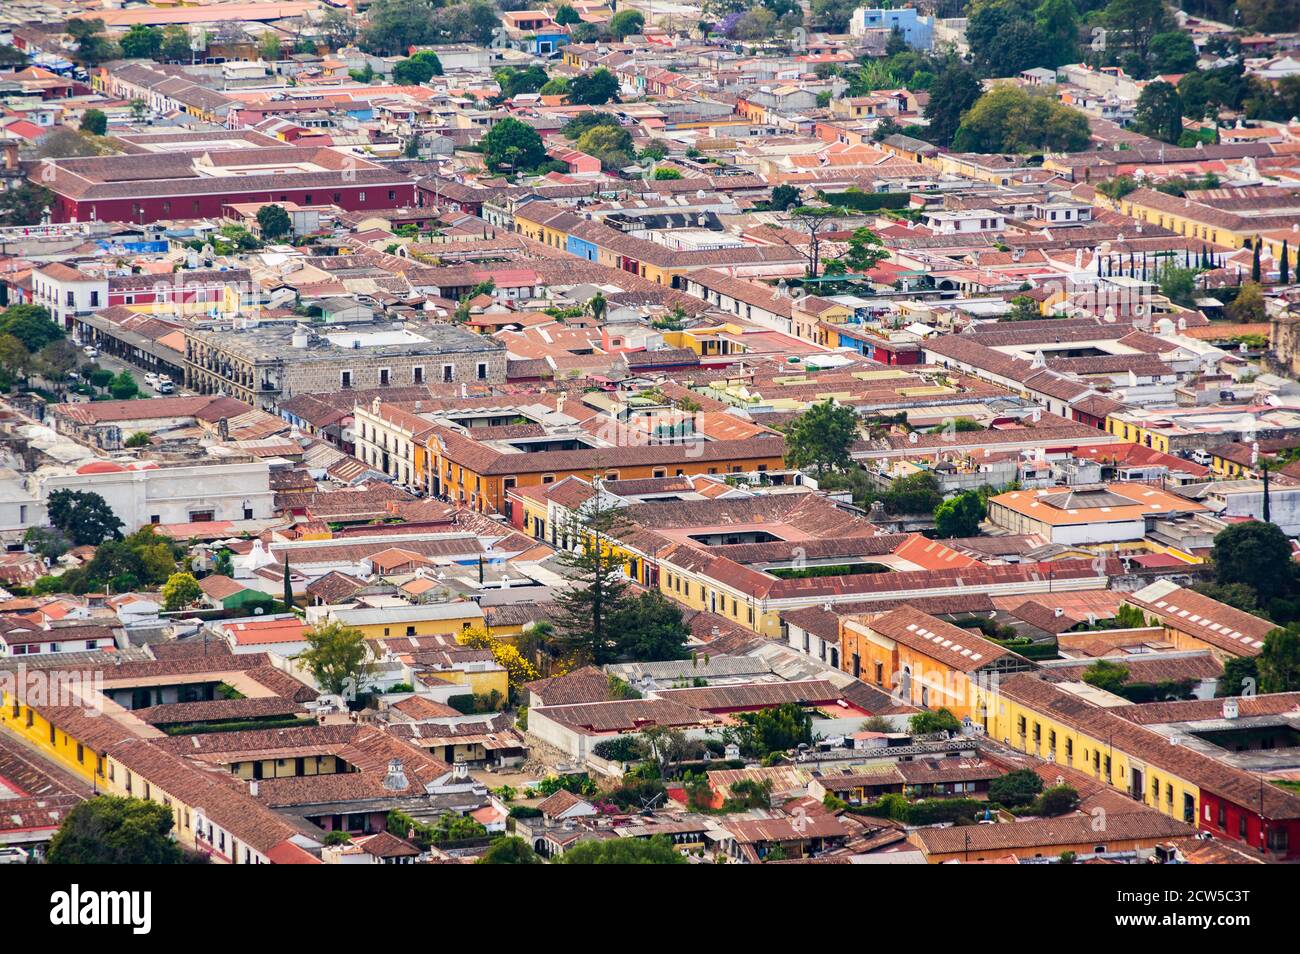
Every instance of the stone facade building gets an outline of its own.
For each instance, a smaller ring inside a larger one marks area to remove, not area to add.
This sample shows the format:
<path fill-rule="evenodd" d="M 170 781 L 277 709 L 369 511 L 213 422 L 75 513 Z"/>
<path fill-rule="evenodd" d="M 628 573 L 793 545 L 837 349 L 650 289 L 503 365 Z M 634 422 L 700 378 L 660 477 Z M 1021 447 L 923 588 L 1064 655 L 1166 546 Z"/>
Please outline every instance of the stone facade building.
<path fill-rule="evenodd" d="M 185 385 L 201 394 L 222 393 L 273 412 L 278 401 L 300 393 L 457 383 L 484 385 L 505 383 L 507 353 L 501 343 L 450 325 L 377 322 L 317 329 L 285 324 L 238 327 L 193 328 L 185 330 Z"/>

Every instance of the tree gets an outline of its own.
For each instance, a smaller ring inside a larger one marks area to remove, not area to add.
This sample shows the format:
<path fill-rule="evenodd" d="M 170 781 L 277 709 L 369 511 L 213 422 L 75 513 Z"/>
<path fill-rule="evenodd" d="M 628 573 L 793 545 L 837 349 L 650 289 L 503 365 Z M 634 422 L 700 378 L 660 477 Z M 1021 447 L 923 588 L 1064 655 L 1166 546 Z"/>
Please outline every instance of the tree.
<path fill-rule="evenodd" d="M 840 34 L 848 32 L 850 21 L 854 10 L 858 5 L 856 0 L 812 0 L 810 11 L 813 22 L 824 28 L 826 32 Z"/>
<path fill-rule="evenodd" d="M 723 731 L 723 738 L 739 745 L 745 755 L 762 759 L 773 753 L 786 751 L 812 742 L 812 714 L 795 702 L 786 702 L 774 707 L 734 714 L 735 723 Z"/>
<path fill-rule="evenodd" d="M 756 5 L 743 14 L 730 26 L 729 35 L 738 40 L 749 42 L 753 42 L 769 39 L 777 30 L 777 18 L 770 10 L 763 6 Z"/>
<path fill-rule="evenodd" d="M 367 26 L 360 38 L 361 46 L 366 52 L 379 55 L 393 55 L 407 52 L 412 46 L 432 44 L 437 35 L 433 5 L 427 0 L 373 0 L 367 11 Z"/>
<path fill-rule="evenodd" d="M 102 496 L 94 492 L 74 491 L 59 489 L 50 494 L 47 504 L 48 517 L 52 525 L 59 529 L 76 545 L 98 546 L 107 539 L 120 539 L 122 523 Z"/>
<path fill-rule="evenodd" d="M 280 38 L 276 33 L 269 31 L 262 34 L 258 42 L 258 55 L 261 60 L 271 63 L 277 62 L 281 59 L 282 51 Z"/>
<path fill-rule="evenodd" d="M 52 341 L 64 338 L 64 333 L 45 307 L 31 304 L 15 304 L 0 313 L 0 334 L 11 335 L 18 339 L 27 351 L 36 352 Z"/>
<path fill-rule="evenodd" d="M 364 689 L 373 672 L 373 665 L 369 660 L 370 651 L 364 635 L 360 630 L 335 621 L 316 625 L 305 633 L 306 648 L 296 659 L 311 672 L 323 693 L 353 697 Z"/>
<path fill-rule="evenodd" d="M 1034 771 L 1022 769 L 1010 772 L 991 781 L 989 787 L 988 800 L 1010 808 L 1031 804 L 1043 790 L 1043 781 Z"/>
<path fill-rule="evenodd" d="M 575 146 L 578 150 L 599 159 L 604 169 L 609 170 L 621 168 L 631 163 L 635 148 L 629 132 L 625 128 L 601 125 L 589 129 L 580 136 Z"/>
<path fill-rule="evenodd" d="M 100 109 L 87 109 L 83 115 L 79 125 L 80 131 L 103 137 L 107 132 L 107 115 Z"/>
<path fill-rule="evenodd" d="M 925 135 L 927 140 L 942 146 L 949 146 L 960 125 L 962 115 L 973 106 L 982 94 L 982 87 L 974 72 L 959 61 L 955 60 L 946 65 L 934 80 L 924 112 L 928 125 Z"/>
<path fill-rule="evenodd" d="M 1232 525 L 1215 535 L 1211 556 L 1216 583 L 1223 585 L 1238 583 L 1250 586 L 1264 604 L 1273 598 L 1293 594 L 1296 583 L 1296 573 L 1291 561 L 1291 549 L 1287 537 L 1277 525 L 1258 521 L 1249 521 Z"/>
<path fill-rule="evenodd" d="M 932 513 L 942 504 L 944 499 L 937 480 L 934 475 L 928 472 L 921 472 L 909 476 L 895 479 L 882 497 L 882 501 L 888 513 L 901 514 L 913 514 Z"/>
<path fill-rule="evenodd" d="M 175 611 L 180 610 L 193 604 L 201 598 L 203 592 L 194 576 L 188 573 L 177 573 L 170 576 L 161 591 L 164 603 L 164 608 L 169 611 Z"/>
<path fill-rule="evenodd" d="M 477 864 L 542 864 L 542 858 L 536 854 L 525 839 L 517 836 L 507 836 L 495 840 L 484 855 L 478 860 Z"/>
<path fill-rule="evenodd" d="M 110 392 L 116 400 L 128 400 L 140 395 L 139 386 L 130 372 L 124 369 L 113 380 L 109 387 Z"/>
<path fill-rule="evenodd" d="M 1035 814 L 1045 817 L 1055 817 L 1075 811 L 1080 803 L 1078 791 L 1069 785 L 1059 785 L 1044 790 L 1035 801 Z"/>
<path fill-rule="evenodd" d="M 460 642 L 467 647 L 490 650 L 494 660 L 506 670 L 508 682 L 508 692 L 511 702 L 517 702 L 523 695 L 523 685 L 540 677 L 539 671 L 524 655 L 520 647 L 492 635 L 482 628 L 467 629 L 460 637 Z M 545 640 L 539 639 L 539 647 L 543 653 L 550 652 L 552 648 Z M 550 635 L 549 627 L 545 632 Z"/>
<path fill-rule="evenodd" d="M 592 317 L 598 323 L 602 322 L 607 310 L 608 305 L 607 301 L 602 292 L 598 291 L 586 302 L 584 308 Z"/>
<path fill-rule="evenodd" d="M 1117 45 L 1131 54 L 1132 59 L 1126 62 L 1126 66 L 1137 63 L 1145 70 L 1148 64 L 1151 42 L 1156 35 L 1174 27 L 1174 22 L 1167 9 L 1164 0 L 1110 0 L 1100 15 L 1100 23 L 1108 29 L 1107 38 L 1108 49 Z"/>
<path fill-rule="evenodd" d="M 166 27 L 163 33 L 161 45 L 156 58 L 163 62 L 178 62 L 185 63 L 190 62 L 193 56 L 189 34 L 182 28 L 178 26 Z"/>
<path fill-rule="evenodd" d="M 959 151 L 993 152 L 1080 151 L 1090 143 L 1090 126 L 1084 114 L 1060 103 L 1048 92 L 1001 84 L 984 95 L 964 114 L 952 146 Z"/>
<path fill-rule="evenodd" d="M 1183 109 L 1181 99 L 1175 87 L 1167 82 L 1158 81 L 1147 84 L 1140 95 L 1135 109 L 1134 120 L 1139 129 L 1148 135 L 1168 143 L 1177 144 L 1182 134 Z"/>
<path fill-rule="evenodd" d="M 880 261 L 889 257 L 889 253 L 884 247 L 882 241 L 876 233 L 867 227 L 860 227 L 853 232 L 848 243 L 848 248 L 842 261 L 849 271 L 856 274 L 865 274 L 875 267 Z"/>
<path fill-rule="evenodd" d="M 987 512 L 986 504 L 977 491 L 965 491 L 950 499 L 946 500 L 935 509 L 936 535 L 940 538 L 970 537 L 978 534 L 980 524 Z"/>
<path fill-rule="evenodd" d="M 135 24 L 120 38 L 119 43 L 122 56 L 129 59 L 157 59 L 162 48 L 163 36 L 161 29 L 140 24 Z"/>
<path fill-rule="evenodd" d="M 1085 671 L 1082 677 L 1083 681 L 1105 691 L 1120 695 L 1120 691 L 1129 680 L 1130 672 L 1126 666 L 1103 659 L 1092 664 Z"/>
<path fill-rule="evenodd" d="M 1257 659 L 1253 657 L 1233 657 L 1224 663 L 1223 672 L 1216 684 L 1216 697 L 1232 697 L 1255 694 L 1259 691 L 1260 677 Z"/>
<path fill-rule="evenodd" d="M 640 34 L 645 26 L 644 16 L 638 11 L 634 9 L 626 9 L 614 14 L 609 21 L 608 28 L 615 39 L 621 40 L 630 35 Z"/>
<path fill-rule="evenodd" d="M 845 213 L 842 208 L 830 206 L 799 206 L 789 210 L 790 221 L 808 238 L 806 243 L 793 244 L 778 233 L 784 243 L 807 260 L 807 277 L 817 278 L 821 273 L 821 247 L 824 240 L 824 233 L 833 229 L 837 220 Z"/>
<path fill-rule="evenodd" d="M 770 208 L 777 211 L 786 211 L 793 207 L 799 206 L 801 202 L 800 192 L 796 187 L 785 184 L 773 187 L 769 201 Z"/>
<path fill-rule="evenodd" d="M 279 205 L 271 204 L 262 206 L 258 211 L 256 216 L 260 231 L 263 239 L 272 240 L 289 234 L 292 230 L 292 223 L 288 213 Z"/>
<path fill-rule="evenodd" d="M 514 67 L 497 70 L 493 76 L 500 88 L 502 100 L 509 99 L 522 94 L 535 93 L 542 89 L 549 81 L 548 75 L 542 67 L 534 65 L 524 69 Z"/>
<path fill-rule="evenodd" d="M 571 78 L 569 84 L 569 102 L 573 105 L 603 105 L 612 101 L 618 102 L 619 81 L 611 72 L 603 66 L 589 73 L 580 74 Z"/>
<path fill-rule="evenodd" d="M 356 23 L 346 10 L 331 8 L 326 11 L 317 25 L 318 34 L 324 39 L 331 49 L 336 51 L 355 42 L 357 35 Z"/>
<path fill-rule="evenodd" d="M 971 7 L 966 33 L 974 65 L 983 75 L 1000 76 L 1013 76 L 1025 69 L 1043 65 L 1049 61 L 1046 36 L 1039 30 L 1031 0 L 980 0 Z"/>
<path fill-rule="evenodd" d="M 41 224 L 45 213 L 55 202 L 55 197 L 49 190 L 29 182 L 24 182 L 15 187 L 7 190 L 0 190 L 0 226 L 24 226 Z"/>
<path fill-rule="evenodd" d="M 1168 266 L 1159 272 L 1160 291 L 1172 302 L 1183 307 L 1191 307 L 1194 303 L 1196 291 L 1195 270 L 1173 266 Z"/>
<path fill-rule="evenodd" d="M 786 434 L 786 463 L 793 468 L 815 467 L 819 477 L 829 468 L 845 470 L 852 465 L 850 448 L 859 435 L 857 414 L 852 408 L 836 404 L 830 399 L 812 405 L 791 423 Z"/>
<path fill-rule="evenodd" d="M 164 804 L 132 798 L 99 795 L 74 807 L 65 817 L 49 845 L 46 861 L 51 864 L 181 864 L 189 861 L 183 848 L 171 835 L 174 822 L 173 810 Z"/>
<path fill-rule="evenodd" d="M 1264 645 L 1256 661 L 1259 675 L 1259 690 L 1264 693 L 1290 692 L 1300 690 L 1300 623 L 1293 622 L 1284 627 L 1275 628 L 1265 636 Z"/>
<path fill-rule="evenodd" d="M 151 437 L 148 432 L 140 431 L 134 433 L 124 442 L 124 446 L 128 448 L 138 448 L 149 447 L 151 444 Z"/>
<path fill-rule="evenodd" d="M 667 167 L 660 167 L 655 169 L 653 178 L 657 181 L 674 180 L 680 180 L 684 178 L 681 172 L 675 168 Z"/>
<path fill-rule="evenodd" d="M 483 138 L 481 144 L 488 169 L 507 167 L 512 174 L 520 169 L 530 169 L 543 162 L 547 153 L 539 135 L 532 127 L 512 117 L 508 117 L 495 124 Z"/>
<path fill-rule="evenodd" d="M 572 6 L 567 3 L 561 3 L 557 9 L 553 20 L 559 25 L 566 26 L 571 26 L 576 25 L 582 22 L 581 17 Z"/>
<path fill-rule="evenodd" d="M 616 635 L 618 655 L 624 659 L 634 661 L 660 661 L 680 659 L 687 657 L 685 648 L 690 632 L 684 623 L 680 607 L 657 590 L 649 590 L 629 599 L 616 611 L 609 626 Z"/>
<path fill-rule="evenodd" d="M 617 838 L 605 840 L 582 840 L 556 859 L 556 863 L 577 865 L 608 864 L 626 865 L 631 864 L 685 864 L 686 860 L 666 836 L 657 835 L 650 838 Z"/>
<path fill-rule="evenodd" d="M 19 339 L 10 334 L 0 334 L 0 379 L 7 388 L 15 377 L 25 388 L 31 371 L 32 359 L 30 354 Z"/>
<path fill-rule="evenodd" d="M 103 19 L 76 19 L 68 22 L 66 31 L 76 42 L 74 57 L 87 68 L 92 68 L 106 61 L 116 58 L 121 52 L 117 44 L 104 34 L 105 28 Z"/>
<path fill-rule="evenodd" d="M 561 133 L 568 139 L 576 141 L 587 131 L 592 128 L 603 125 L 619 128 L 621 124 L 617 116 L 608 112 L 596 110 L 581 113 L 570 121 L 562 128 Z"/>
<path fill-rule="evenodd" d="M 430 51 L 421 51 L 407 59 L 399 61 L 393 68 L 393 82 L 400 85 L 422 85 L 434 77 L 444 75 L 443 67 L 440 60 L 436 54 Z"/>
<path fill-rule="evenodd" d="M 1257 323 L 1266 320 L 1267 314 L 1263 292 L 1259 282 L 1251 280 L 1243 283 L 1236 297 L 1226 308 L 1229 317 L 1234 321 L 1241 323 Z"/>
<path fill-rule="evenodd" d="M 1190 36 L 1180 30 L 1175 30 L 1157 34 L 1151 38 L 1150 47 L 1153 74 L 1185 73 L 1196 69 L 1197 55 L 1195 46 Z"/>
<path fill-rule="evenodd" d="M 610 536 L 618 521 L 616 508 L 602 504 L 600 497 L 595 497 L 586 505 L 584 514 L 569 526 L 568 535 L 573 539 L 575 549 L 561 551 L 559 561 L 573 576 L 573 584 L 557 596 L 552 621 L 557 629 L 557 641 L 564 655 L 576 664 L 603 664 L 616 660 L 618 653 L 618 636 L 612 625 L 627 598 L 628 581 L 623 576 L 623 559 L 611 544 Z"/>
<path fill-rule="evenodd" d="M 1290 270 L 1289 241 L 1284 239 L 1279 260 L 1279 284 L 1286 285 L 1290 283 Z M 1300 277 L 1300 272 L 1299 270 L 1296 277 Z"/>
<path fill-rule="evenodd" d="M 940 708 L 936 710 L 918 712 L 909 719 L 909 727 L 912 735 L 928 735 L 942 732 L 959 733 L 961 729 L 961 723 L 948 708 Z"/>

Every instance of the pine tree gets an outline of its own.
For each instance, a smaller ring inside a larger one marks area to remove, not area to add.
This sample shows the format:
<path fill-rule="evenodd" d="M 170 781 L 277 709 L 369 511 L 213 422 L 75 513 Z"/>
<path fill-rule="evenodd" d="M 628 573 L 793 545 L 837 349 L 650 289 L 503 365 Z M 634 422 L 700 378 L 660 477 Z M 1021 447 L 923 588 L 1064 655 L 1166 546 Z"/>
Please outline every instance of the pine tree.
<path fill-rule="evenodd" d="M 628 581 L 623 575 L 623 559 L 611 544 L 611 533 L 620 523 L 617 508 L 603 503 L 598 494 L 583 506 L 584 515 L 570 524 L 568 532 L 576 549 L 561 551 L 559 562 L 573 572 L 573 584 L 556 598 L 556 611 L 552 618 L 556 631 L 556 641 L 561 654 L 576 664 L 604 664 L 618 657 L 617 637 L 609 623 L 623 609 L 628 598 Z"/>
<path fill-rule="evenodd" d="M 1281 251 L 1281 255 L 1279 263 L 1279 284 L 1286 285 L 1290 283 L 1289 245 L 1287 240 L 1284 240 Z"/>
<path fill-rule="evenodd" d="M 1260 249 L 1261 243 L 1258 236 L 1253 244 L 1253 255 L 1251 271 L 1251 280 L 1258 284 L 1261 282 L 1262 274 Z"/>
<path fill-rule="evenodd" d="M 283 597 L 286 608 L 290 608 L 294 605 L 288 555 L 286 554 L 283 565 Z"/>

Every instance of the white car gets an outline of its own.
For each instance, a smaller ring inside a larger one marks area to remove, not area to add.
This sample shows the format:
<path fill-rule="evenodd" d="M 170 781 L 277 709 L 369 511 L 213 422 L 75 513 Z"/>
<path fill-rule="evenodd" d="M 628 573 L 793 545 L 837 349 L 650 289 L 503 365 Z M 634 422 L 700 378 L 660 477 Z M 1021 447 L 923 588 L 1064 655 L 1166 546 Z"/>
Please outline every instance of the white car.
<path fill-rule="evenodd" d="M 0 864 L 26 864 L 29 859 L 29 853 L 20 847 L 16 846 L 5 846 L 0 848 Z"/>
<path fill-rule="evenodd" d="M 83 348 L 83 353 L 88 357 L 93 358 L 97 357 L 99 353 L 97 349 L 89 345 Z"/>
<path fill-rule="evenodd" d="M 151 385 L 156 385 L 160 379 L 158 374 L 152 372 L 145 374 L 145 381 Z"/>

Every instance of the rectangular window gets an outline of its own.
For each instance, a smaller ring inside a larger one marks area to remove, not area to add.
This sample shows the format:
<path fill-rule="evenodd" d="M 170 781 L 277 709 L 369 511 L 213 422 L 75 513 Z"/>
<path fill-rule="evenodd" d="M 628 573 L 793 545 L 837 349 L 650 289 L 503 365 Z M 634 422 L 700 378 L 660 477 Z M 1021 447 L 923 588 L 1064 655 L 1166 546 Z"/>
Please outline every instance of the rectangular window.
<path fill-rule="evenodd" d="M 484 362 L 479 362 L 477 365 L 477 380 L 486 380 L 488 376 L 488 365 Z"/>
<path fill-rule="evenodd" d="M 352 387 L 352 372 L 348 370 L 341 372 L 341 387 L 347 389 Z"/>

